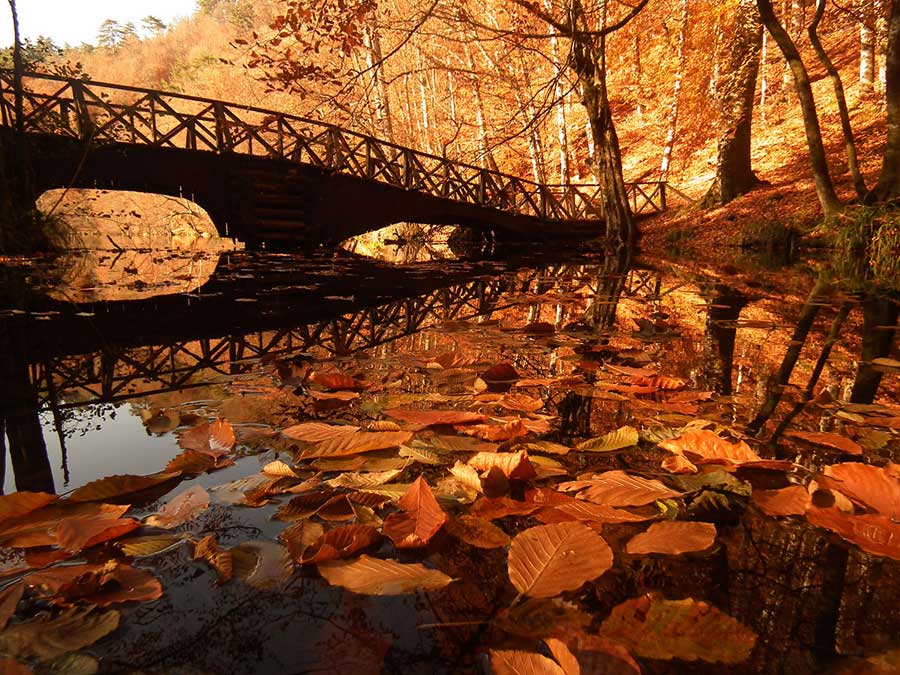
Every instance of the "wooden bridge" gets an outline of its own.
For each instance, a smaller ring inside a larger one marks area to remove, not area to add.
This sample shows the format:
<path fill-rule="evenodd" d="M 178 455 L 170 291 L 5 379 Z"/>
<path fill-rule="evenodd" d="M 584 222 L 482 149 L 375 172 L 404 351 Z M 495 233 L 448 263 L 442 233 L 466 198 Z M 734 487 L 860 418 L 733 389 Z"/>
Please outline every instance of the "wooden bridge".
<path fill-rule="evenodd" d="M 252 244 L 264 241 L 288 243 L 337 241 L 396 222 L 463 225 L 491 230 L 505 237 L 523 238 L 604 236 L 605 232 L 597 185 L 546 185 L 407 148 L 329 124 L 279 112 L 181 94 L 38 74 L 25 75 L 22 86 L 23 120 L 16 120 L 14 76 L 10 70 L 0 70 L 0 124 L 7 135 L 20 123 L 28 140 L 28 152 L 35 176 L 35 196 L 47 189 L 69 186 L 104 187 L 181 195 L 191 198 L 208 211 L 222 232 Z M 627 184 L 633 212 L 640 215 L 666 209 L 666 183 L 653 181 Z"/>

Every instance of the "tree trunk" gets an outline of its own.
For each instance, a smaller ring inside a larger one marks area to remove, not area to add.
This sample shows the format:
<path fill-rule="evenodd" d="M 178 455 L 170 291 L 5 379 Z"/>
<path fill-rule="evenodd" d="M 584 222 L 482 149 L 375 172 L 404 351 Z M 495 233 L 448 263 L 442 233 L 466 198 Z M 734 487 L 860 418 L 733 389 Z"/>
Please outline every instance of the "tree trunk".
<path fill-rule="evenodd" d="M 801 109 L 817 195 L 826 218 L 830 218 L 844 209 L 836 194 L 828 165 L 809 76 L 796 45 L 776 17 L 770 0 L 755 0 L 764 24 L 778 45 L 790 67 Z"/>
<path fill-rule="evenodd" d="M 563 66 L 560 55 L 559 41 L 556 30 L 551 28 L 551 56 L 555 77 L 554 93 L 556 100 L 554 105 L 556 117 L 557 135 L 557 148 L 559 167 L 559 184 L 568 185 L 571 179 L 571 174 L 569 166 L 567 128 L 565 104 L 565 91 L 563 85 Z M 545 0 L 545 10 L 552 11 L 552 0 Z"/>
<path fill-rule="evenodd" d="M 677 50 L 677 68 L 673 87 L 672 100 L 667 122 L 667 130 L 660 170 L 660 180 L 666 181 L 669 173 L 673 148 L 677 131 L 680 98 L 685 64 L 685 46 L 689 17 L 687 0 L 681 0 L 681 18 Z"/>
<path fill-rule="evenodd" d="M 704 206 L 723 205 L 754 188 L 760 182 L 751 169 L 752 116 L 757 75 L 759 70 L 762 41 L 762 28 L 754 0 L 741 0 L 734 18 L 728 50 L 727 71 L 720 76 L 718 91 L 719 115 L 719 130 L 716 177 L 703 201 Z"/>
<path fill-rule="evenodd" d="M 854 138 L 842 82 L 840 75 L 821 43 L 817 33 L 817 29 L 825 10 L 826 0 L 817 0 L 817 4 L 815 16 L 808 29 L 810 41 L 820 61 L 825 68 L 832 82 L 838 107 L 846 153 L 848 158 L 848 165 L 857 195 L 861 200 L 865 197 L 867 190 L 859 169 Z"/>
<path fill-rule="evenodd" d="M 371 74 L 371 84 L 374 98 L 375 116 L 380 132 L 386 140 L 394 142 L 393 122 L 391 112 L 389 94 L 383 71 L 383 58 L 379 35 L 373 22 L 369 21 L 364 28 L 364 36 L 366 51 L 366 65 Z"/>
<path fill-rule="evenodd" d="M 900 0 L 892 0 L 888 29 L 886 64 L 886 86 L 885 90 L 887 133 L 887 137 L 881 172 L 878 183 L 874 190 L 875 201 L 892 202 L 900 199 Z"/>
<path fill-rule="evenodd" d="M 871 27 L 867 22 L 869 18 L 867 15 L 860 24 L 860 52 L 859 79 L 860 83 L 870 88 L 874 87 L 875 79 L 875 41 L 874 32 Z"/>
<path fill-rule="evenodd" d="M 900 315 L 900 305 L 893 298 L 879 297 L 867 297 L 862 303 L 864 321 L 863 326 L 862 351 L 857 372 L 852 389 L 850 402 L 871 404 L 878 392 L 883 373 L 870 365 L 872 360 L 889 356 L 895 339 L 895 331 L 884 328 L 896 326 Z"/>
<path fill-rule="evenodd" d="M 874 0 L 875 10 L 875 32 L 877 83 L 880 91 L 884 92 L 886 88 L 886 62 L 888 38 L 888 22 L 885 17 L 885 4 L 886 0 Z"/>

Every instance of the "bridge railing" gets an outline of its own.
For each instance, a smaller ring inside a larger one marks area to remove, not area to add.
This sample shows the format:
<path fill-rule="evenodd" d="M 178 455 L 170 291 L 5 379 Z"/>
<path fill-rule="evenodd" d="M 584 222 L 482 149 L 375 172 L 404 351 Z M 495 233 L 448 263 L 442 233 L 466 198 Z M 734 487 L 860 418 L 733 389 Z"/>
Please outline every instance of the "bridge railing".
<path fill-rule="evenodd" d="M 26 132 L 61 135 L 84 141 L 100 143 L 120 143 L 221 153 L 236 153 L 302 163 L 362 179 L 375 181 L 449 200 L 547 220 L 565 221 L 602 219 L 600 185 L 547 185 L 426 153 L 318 121 L 284 113 L 193 96 L 100 82 L 65 79 L 45 74 L 27 74 L 23 83 L 24 110 L 22 123 Z M 665 182 L 650 182 L 626 184 L 634 213 L 656 212 L 665 209 Z M 15 126 L 14 83 L 12 71 L 0 70 L 0 119 L 5 126 Z"/>

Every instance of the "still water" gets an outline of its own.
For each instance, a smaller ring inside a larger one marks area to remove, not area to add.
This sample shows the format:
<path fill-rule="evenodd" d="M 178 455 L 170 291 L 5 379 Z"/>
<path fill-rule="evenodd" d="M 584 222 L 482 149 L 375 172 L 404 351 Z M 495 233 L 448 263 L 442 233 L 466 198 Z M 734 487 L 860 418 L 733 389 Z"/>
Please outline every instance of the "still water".
<path fill-rule="evenodd" d="M 132 506 L 139 518 L 194 484 L 210 490 L 212 506 L 178 529 L 196 540 L 212 532 L 223 547 L 258 541 L 274 546 L 287 523 L 272 518 L 287 498 L 241 507 L 214 489 L 257 474 L 271 461 L 297 459 L 298 447 L 279 431 L 307 421 L 368 426 L 397 409 L 481 411 L 492 425 L 520 425 L 505 435 L 492 429 L 495 452 L 541 441 L 558 446 L 539 463 L 534 485 L 553 485 L 613 469 L 655 479 L 689 496 L 647 505 L 654 518 L 715 523 L 718 537 L 712 549 L 679 555 L 632 555 L 622 550 L 645 523 L 595 524 L 616 555 L 612 570 L 554 601 L 560 629 L 573 606 L 588 623 L 579 630 L 595 634 L 615 606 L 649 592 L 706 602 L 749 628 L 757 636 L 748 656 L 717 665 L 694 649 L 674 658 L 622 639 L 645 672 L 892 672 L 852 669 L 862 657 L 891 661 L 900 629 L 900 568 L 895 555 L 873 554 L 798 515 L 776 517 L 762 512 L 750 493 L 809 484 L 826 466 L 852 461 L 892 468 L 900 450 L 895 298 L 823 277 L 818 261 L 801 261 L 789 268 L 700 269 L 689 261 L 638 259 L 624 252 L 523 250 L 513 256 L 392 264 L 343 252 L 309 256 L 241 252 L 211 256 L 155 255 L 138 261 L 91 260 L 102 272 L 60 273 L 78 266 L 41 262 L 6 270 L 0 306 L 4 495 L 18 490 L 64 494 L 106 475 L 158 473 L 183 451 L 178 433 L 207 420 L 226 419 L 236 432 L 235 464 L 183 480 L 172 492 Z M 498 649 L 548 654 L 546 643 L 497 619 L 520 601 L 507 578 L 507 549 L 465 546 L 444 531 L 420 548 L 396 549 L 386 540 L 368 553 L 441 569 L 456 580 L 441 590 L 391 596 L 358 594 L 324 582 L 310 564 L 272 583 L 216 582 L 216 573 L 182 546 L 136 562 L 160 578 L 165 594 L 154 602 L 123 604 L 119 630 L 88 649 L 104 672 L 485 672 Z M 761 457 L 792 464 L 789 471 L 712 461 L 695 479 L 662 471 L 660 442 L 693 427 L 748 442 Z M 402 470 L 398 485 L 424 474 L 446 512 L 466 514 L 473 500 L 439 492 L 447 467 L 397 462 L 396 450 L 370 455 Z M 640 431 L 640 446 L 599 453 L 558 451 L 627 426 Z M 635 672 L 630 661 L 588 648 L 595 672 Z M 546 520 L 524 511 L 495 520 L 511 537 Z M 300 476 L 331 479 L 342 471 L 316 463 L 299 467 Z M 353 391 L 315 375 L 341 373 L 366 384 Z M 511 478 L 497 493 L 518 501 L 530 486 Z M 864 495 L 849 506 L 857 515 L 874 512 Z M 834 447 L 836 436 L 852 441 L 851 451 Z M 490 379 L 500 363 L 514 375 Z M 312 515 L 328 529 L 338 523 Z"/>

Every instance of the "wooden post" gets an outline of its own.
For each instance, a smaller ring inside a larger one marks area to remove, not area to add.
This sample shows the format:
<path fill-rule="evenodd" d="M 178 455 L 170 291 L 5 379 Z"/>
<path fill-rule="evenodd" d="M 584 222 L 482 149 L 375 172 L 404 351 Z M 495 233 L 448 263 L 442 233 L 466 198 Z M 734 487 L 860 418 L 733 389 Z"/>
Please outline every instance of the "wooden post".
<path fill-rule="evenodd" d="M 482 168 L 479 173 L 478 198 L 478 204 L 483 206 L 486 205 L 486 190 L 487 174 L 487 170 Z"/>
<path fill-rule="evenodd" d="M 78 80 L 72 80 L 70 84 L 72 91 L 79 122 L 79 138 L 82 140 L 87 140 L 92 136 L 94 129 L 94 125 L 91 119 L 89 110 L 86 103 L 84 91 L 85 86 L 84 83 Z"/>
<path fill-rule="evenodd" d="M 220 101 L 213 103 L 213 111 L 215 122 L 216 144 L 216 151 L 220 154 L 225 151 L 227 132 L 225 125 L 225 119 L 224 106 Z"/>
<path fill-rule="evenodd" d="M 374 164 L 372 154 L 372 146 L 373 140 L 370 138 L 366 138 L 365 144 L 366 150 L 366 176 L 369 180 L 374 179 Z"/>
<path fill-rule="evenodd" d="M 667 210 L 667 197 L 666 193 L 667 181 L 661 181 L 659 185 L 660 197 L 660 211 L 664 211 Z"/>
<path fill-rule="evenodd" d="M 545 185 L 541 184 L 539 187 L 539 195 L 540 215 L 542 219 L 546 220 L 548 212 L 548 194 L 549 188 Z"/>

